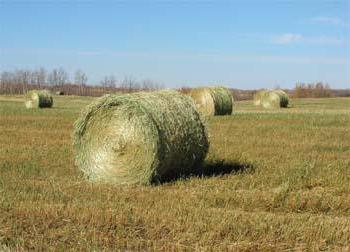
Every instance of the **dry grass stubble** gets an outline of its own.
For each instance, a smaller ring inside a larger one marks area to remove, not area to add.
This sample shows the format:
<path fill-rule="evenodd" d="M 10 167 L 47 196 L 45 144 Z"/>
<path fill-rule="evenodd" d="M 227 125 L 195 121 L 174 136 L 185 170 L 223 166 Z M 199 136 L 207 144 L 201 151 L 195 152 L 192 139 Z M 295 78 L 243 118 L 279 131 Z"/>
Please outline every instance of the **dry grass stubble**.
<path fill-rule="evenodd" d="M 0 99 L 0 241 L 1 247 L 21 250 L 138 250 L 187 251 L 191 250 L 210 251 L 226 250 L 233 251 L 263 251 L 295 249 L 300 250 L 349 250 L 350 230 L 350 168 L 350 130 L 350 99 L 313 99 L 293 100 L 293 107 L 285 111 L 265 113 L 244 102 L 237 105 L 237 112 L 234 116 L 214 117 L 209 122 L 209 133 L 212 143 L 206 163 L 206 172 L 201 176 L 189 177 L 156 186 L 140 186 L 116 187 L 89 183 L 83 179 L 79 170 L 74 165 L 74 155 L 70 137 L 73 125 L 82 107 L 89 103 L 92 99 L 73 97 L 59 97 L 54 108 L 47 110 L 26 110 L 21 103 Z M 239 168 L 233 173 L 218 175 L 218 170 L 229 170 L 234 167 Z"/>

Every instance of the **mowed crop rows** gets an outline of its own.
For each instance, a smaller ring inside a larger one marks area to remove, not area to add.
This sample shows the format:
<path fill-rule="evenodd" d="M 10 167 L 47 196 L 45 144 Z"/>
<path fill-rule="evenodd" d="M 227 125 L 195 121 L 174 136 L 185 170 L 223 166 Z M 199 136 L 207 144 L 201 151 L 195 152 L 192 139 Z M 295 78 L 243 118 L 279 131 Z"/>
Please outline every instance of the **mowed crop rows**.
<path fill-rule="evenodd" d="M 122 187 L 92 183 L 84 179 L 81 172 L 74 164 L 74 155 L 71 137 L 74 123 L 82 108 L 91 102 L 94 98 L 66 97 L 55 97 L 53 108 L 42 110 L 26 110 L 21 97 L 0 97 L 0 249 L 71 250 L 91 250 L 112 249 L 181 251 L 192 250 L 258 250 L 319 249 L 350 250 L 350 98 L 292 100 L 292 108 L 266 111 L 253 106 L 252 101 L 235 103 L 235 115 L 213 117 L 207 123 L 211 143 L 203 174 L 153 186 L 136 186 Z"/>

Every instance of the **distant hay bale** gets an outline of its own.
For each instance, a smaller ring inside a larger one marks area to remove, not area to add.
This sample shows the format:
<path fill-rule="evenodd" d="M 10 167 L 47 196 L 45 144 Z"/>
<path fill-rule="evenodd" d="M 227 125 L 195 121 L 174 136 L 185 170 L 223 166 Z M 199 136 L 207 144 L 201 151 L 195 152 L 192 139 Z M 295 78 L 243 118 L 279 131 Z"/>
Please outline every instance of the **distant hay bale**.
<path fill-rule="evenodd" d="M 253 99 L 254 105 L 258 106 L 262 105 L 261 104 L 262 99 L 267 91 L 265 90 L 259 90 L 261 91 L 257 91 L 254 95 Z"/>
<path fill-rule="evenodd" d="M 53 98 L 50 91 L 46 90 L 31 90 L 33 91 L 29 91 L 25 96 L 25 104 L 26 108 L 48 108 L 53 106 Z"/>
<path fill-rule="evenodd" d="M 189 94 L 194 101 L 198 110 L 201 114 L 205 116 L 224 115 L 228 115 L 232 114 L 233 106 L 233 98 L 232 94 L 230 90 L 224 87 L 207 87 L 203 88 L 196 88 L 191 90 Z"/>
<path fill-rule="evenodd" d="M 192 171 L 201 164 L 206 155 L 209 144 L 205 127 L 193 102 L 190 98 L 175 91 L 165 90 L 151 93 L 142 92 L 129 94 L 112 94 L 103 96 L 87 107 L 75 123 L 73 136 L 76 153 L 76 164 L 90 180 L 106 182 L 118 185 L 129 184 L 138 184 L 147 185 L 151 183 Z"/>
<path fill-rule="evenodd" d="M 274 108 L 284 108 L 288 107 L 289 102 L 289 98 L 287 94 L 282 90 L 271 90 L 273 91 L 269 91 L 264 94 L 261 100 L 261 104 L 263 108 L 269 109 Z"/>
<path fill-rule="evenodd" d="M 62 91 L 56 91 L 55 94 L 58 95 L 64 95 L 64 92 Z"/>
<path fill-rule="evenodd" d="M 275 90 L 275 92 L 279 94 L 280 98 L 280 107 L 288 107 L 289 101 L 289 97 L 287 93 L 282 90 Z"/>

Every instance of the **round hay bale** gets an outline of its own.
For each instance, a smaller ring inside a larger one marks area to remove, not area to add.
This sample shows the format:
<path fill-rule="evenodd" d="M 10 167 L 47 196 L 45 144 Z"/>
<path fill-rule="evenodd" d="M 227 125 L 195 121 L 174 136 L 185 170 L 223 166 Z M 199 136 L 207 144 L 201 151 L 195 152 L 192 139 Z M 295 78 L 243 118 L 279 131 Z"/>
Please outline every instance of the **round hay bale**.
<path fill-rule="evenodd" d="M 58 95 L 64 95 L 64 91 L 56 91 L 55 94 Z"/>
<path fill-rule="evenodd" d="M 289 98 L 287 94 L 284 91 L 280 90 L 271 90 L 273 91 L 269 91 L 264 94 L 261 101 L 261 105 L 265 108 L 269 109 L 276 108 L 287 107 L 289 102 Z"/>
<path fill-rule="evenodd" d="M 194 101 L 198 110 L 202 115 L 207 116 L 224 115 L 228 115 L 232 114 L 233 107 L 233 103 L 234 99 L 230 90 L 224 87 L 207 87 L 203 88 L 196 88 L 191 90 L 189 94 Z"/>
<path fill-rule="evenodd" d="M 267 91 L 265 90 L 259 90 L 261 91 L 257 91 L 254 95 L 253 99 L 254 105 L 258 106 L 262 105 L 261 104 L 262 99 Z"/>
<path fill-rule="evenodd" d="M 112 94 L 103 96 L 87 107 L 75 123 L 74 132 L 74 145 L 76 152 L 76 164 L 90 180 L 105 182 L 120 185 L 127 184 L 139 184 L 146 185 L 192 171 L 201 164 L 206 155 L 209 146 L 206 129 L 192 100 L 176 91 L 165 90 L 151 93 L 142 92 L 129 94 Z"/>
<path fill-rule="evenodd" d="M 53 106 L 53 98 L 50 91 L 46 90 L 31 90 L 33 91 L 29 91 L 25 96 L 25 104 L 26 108 L 48 108 Z"/>
<path fill-rule="evenodd" d="M 282 90 L 274 90 L 274 93 L 275 91 L 278 95 L 279 93 L 280 99 L 280 107 L 284 107 L 284 108 L 288 107 L 289 101 L 289 97 L 287 93 Z"/>

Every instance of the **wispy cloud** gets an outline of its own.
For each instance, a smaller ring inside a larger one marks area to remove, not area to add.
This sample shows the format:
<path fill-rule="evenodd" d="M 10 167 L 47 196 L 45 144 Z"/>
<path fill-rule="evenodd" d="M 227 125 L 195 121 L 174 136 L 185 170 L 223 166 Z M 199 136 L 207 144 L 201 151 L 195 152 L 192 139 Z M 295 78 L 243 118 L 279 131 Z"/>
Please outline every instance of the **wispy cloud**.
<path fill-rule="evenodd" d="M 350 23 L 347 22 L 338 17 L 333 17 L 321 16 L 317 16 L 319 17 L 314 17 L 309 19 L 310 22 L 316 24 L 326 24 L 345 27 L 350 27 Z"/>
<path fill-rule="evenodd" d="M 303 40 L 303 36 L 301 34 L 287 33 L 286 33 L 281 35 L 275 36 L 271 39 L 271 42 L 275 44 L 288 44 L 298 42 Z"/>
<path fill-rule="evenodd" d="M 327 37 L 323 36 L 325 37 L 312 37 L 306 38 L 304 39 L 305 43 L 311 44 L 314 45 L 343 45 L 347 43 L 348 42 L 344 39 L 331 37 Z"/>
<path fill-rule="evenodd" d="M 344 39 L 340 38 L 323 36 L 321 37 L 309 37 L 301 34 L 293 33 L 287 33 L 283 34 L 277 35 L 270 37 L 269 42 L 273 44 L 283 45 L 294 44 L 299 43 L 299 44 L 320 45 L 342 45 L 348 43 L 346 42 L 349 42 Z"/>

